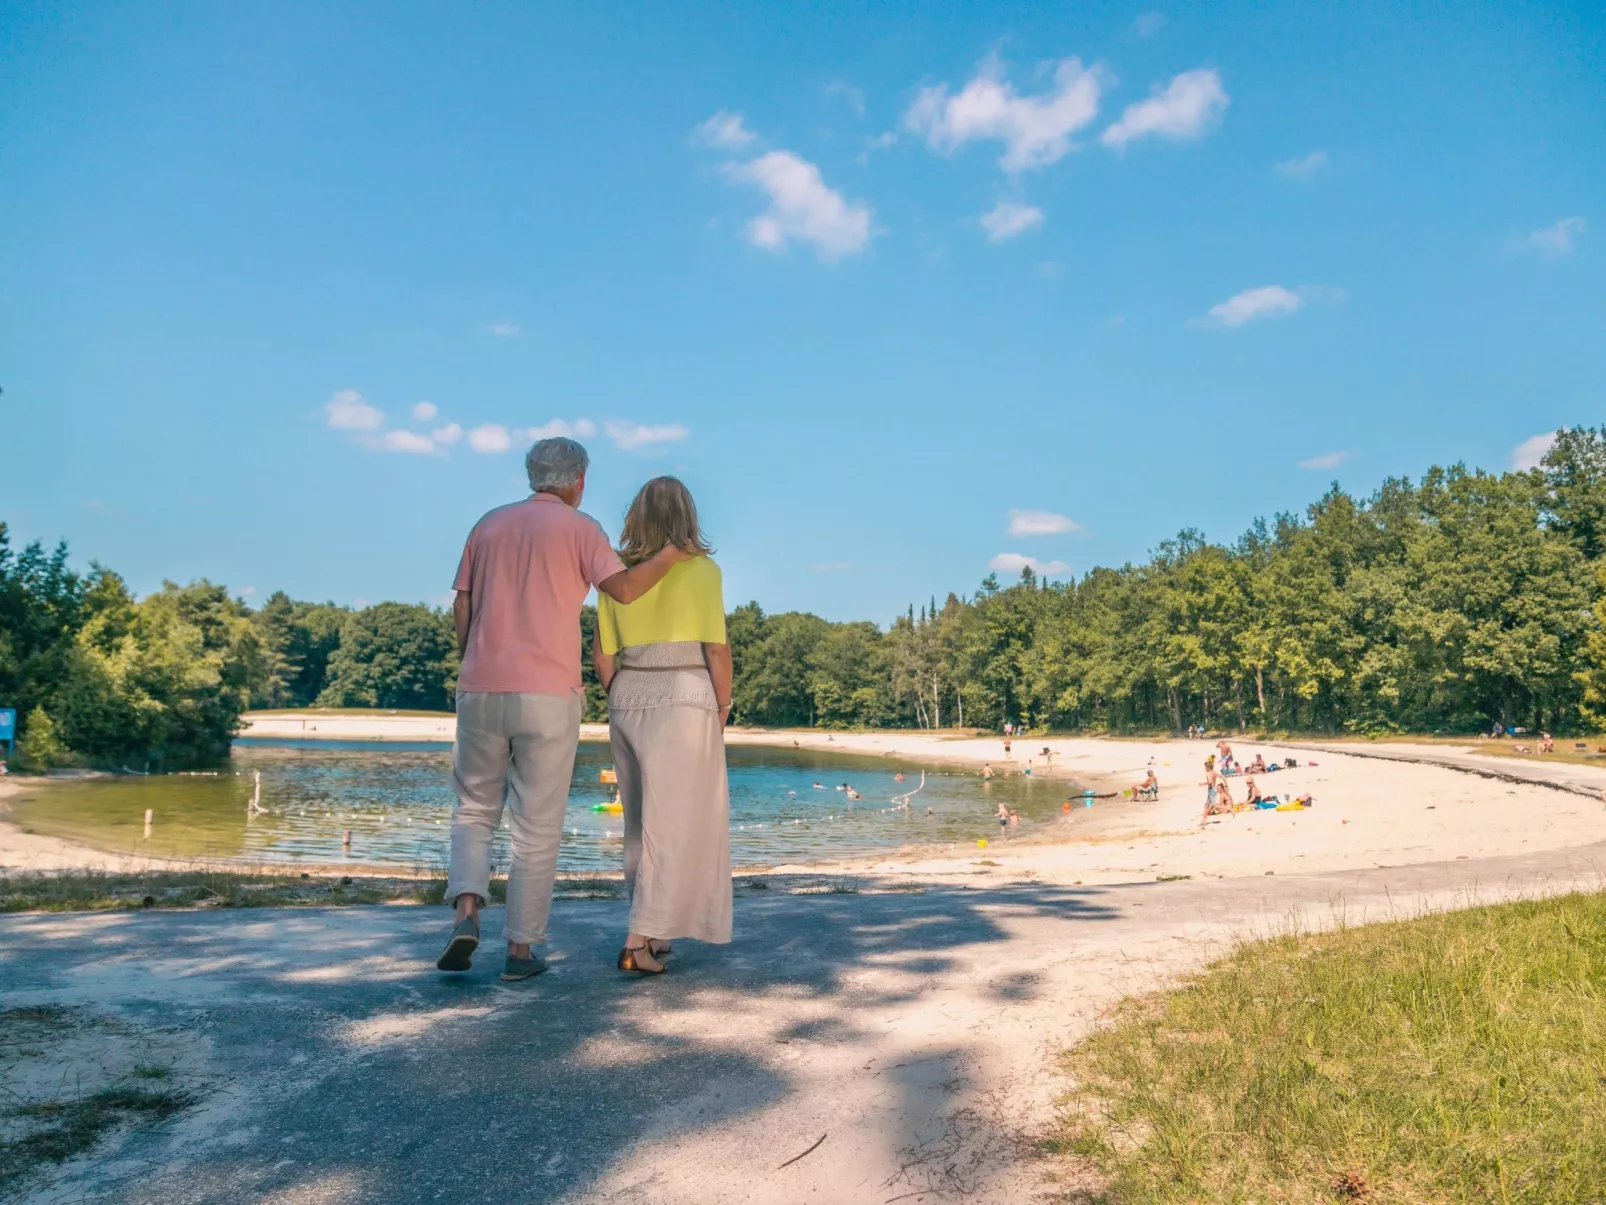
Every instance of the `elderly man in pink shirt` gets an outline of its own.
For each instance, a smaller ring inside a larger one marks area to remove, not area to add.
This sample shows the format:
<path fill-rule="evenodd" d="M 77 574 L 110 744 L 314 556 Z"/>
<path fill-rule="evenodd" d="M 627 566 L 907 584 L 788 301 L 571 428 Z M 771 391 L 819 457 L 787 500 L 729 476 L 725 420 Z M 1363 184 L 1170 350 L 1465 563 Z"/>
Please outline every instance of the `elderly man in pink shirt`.
<path fill-rule="evenodd" d="M 511 849 L 505 927 L 508 950 L 502 980 L 515 982 L 540 973 L 547 965 L 530 947 L 545 943 L 553 882 L 583 708 L 580 609 L 591 586 L 626 604 L 648 592 L 685 553 L 673 546 L 627 570 L 597 521 L 578 511 L 590 458 L 576 441 L 557 437 L 536 442 L 525 459 L 532 496 L 486 513 L 471 531 L 456 575 L 454 613 L 462 661 L 456 698 L 457 732 L 453 756 L 453 782 L 459 801 L 453 817 L 447 900 L 456 904 L 456 925 L 437 966 L 444 971 L 466 971 L 479 940 L 479 909 L 488 902 L 491 840 L 507 803 Z"/>

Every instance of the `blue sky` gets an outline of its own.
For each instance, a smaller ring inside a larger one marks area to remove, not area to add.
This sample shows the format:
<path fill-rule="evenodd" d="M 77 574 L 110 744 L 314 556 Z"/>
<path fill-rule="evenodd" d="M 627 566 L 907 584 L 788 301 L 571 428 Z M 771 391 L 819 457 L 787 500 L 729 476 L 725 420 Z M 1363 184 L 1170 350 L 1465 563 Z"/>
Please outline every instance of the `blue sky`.
<path fill-rule="evenodd" d="M 1439 461 L 1507 468 L 1558 426 L 1606 421 L 1606 16 L 1599 4 L 823 5 L 79 5 L 2 2 L 0 15 L 0 513 L 19 538 L 65 539 L 148 590 L 173 577 L 342 602 L 444 599 L 465 532 L 482 511 L 522 495 L 520 448 L 534 430 L 580 430 L 594 457 L 587 508 L 615 535 L 628 498 L 647 475 L 676 471 L 696 493 L 736 600 L 877 621 L 1029 557 L 1061 574 L 1138 558 L 1185 525 L 1230 540 L 1255 516 L 1303 508 L 1334 478 L 1360 492 Z"/>

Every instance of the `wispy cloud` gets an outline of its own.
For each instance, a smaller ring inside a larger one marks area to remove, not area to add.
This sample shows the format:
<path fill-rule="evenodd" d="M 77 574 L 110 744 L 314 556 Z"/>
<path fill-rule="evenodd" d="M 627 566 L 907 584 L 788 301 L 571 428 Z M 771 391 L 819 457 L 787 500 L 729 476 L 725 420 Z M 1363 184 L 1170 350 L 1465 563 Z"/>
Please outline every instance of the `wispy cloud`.
<path fill-rule="evenodd" d="M 1004 552 L 993 557 L 988 563 L 988 567 L 994 571 L 1018 573 L 1025 568 L 1031 568 L 1037 575 L 1061 575 L 1069 572 L 1072 566 L 1059 560 L 1041 561 L 1037 558 L 1014 552 Z"/>
<path fill-rule="evenodd" d="M 1299 468 L 1307 470 L 1325 470 L 1335 468 L 1353 457 L 1350 451 L 1335 451 L 1296 462 Z"/>
<path fill-rule="evenodd" d="M 837 97 L 843 100 L 856 115 L 863 116 L 866 110 L 865 95 L 862 89 L 845 81 L 833 80 L 825 85 L 825 92 L 828 97 Z"/>
<path fill-rule="evenodd" d="M 1554 257 L 1570 254 L 1574 250 L 1577 237 L 1587 229 L 1585 218 L 1575 216 L 1562 219 L 1550 226 L 1531 232 L 1524 240 L 1526 246 L 1547 256 Z"/>
<path fill-rule="evenodd" d="M 1511 454 L 1511 465 L 1514 470 L 1523 471 L 1539 467 L 1546 454 L 1556 445 L 1558 432 L 1553 431 L 1529 437 L 1514 448 Z"/>
<path fill-rule="evenodd" d="M 516 429 L 511 433 L 514 440 L 520 443 L 533 443 L 539 440 L 558 437 L 583 438 L 596 434 L 596 427 L 592 420 L 581 418 L 571 422 L 561 419 L 553 419 L 542 425 Z"/>
<path fill-rule="evenodd" d="M 1326 169 L 1330 163 L 1326 151 L 1314 150 L 1305 155 L 1282 161 L 1275 165 L 1275 173 L 1286 179 L 1303 182 L 1309 180 Z"/>
<path fill-rule="evenodd" d="M 1077 57 L 1061 60 L 1055 69 L 1052 89 L 1037 95 L 1020 95 L 1007 79 L 997 58 L 989 58 L 959 93 L 950 95 L 947 84 L 923 87 L 905 116 L 905 125 L 940 153 L 951 153 L 973 141 L 999 141 L 1006 147 L 999 164 L 1007 171 L 1016 172 L 1055 163 L 1072 149 L 1071 136 L 1094 121 L 1106 75 L 1101 66 L 1085 67 Z"/>
<path fill-rule="evenodd" d="M 650 453 L 662 451 L 664 445 L 681 441 L 689 436 L 689 429 L 680 424 L 645 425 L 626 420 L 609 419 L 604 425 L 605 432 L 618 448 L 627 451 L 640 451 Z"/>
<path fill-rule="evenodd" d="M 721 110 L 693 129 L 692 140 L 695 145 L 731 150 L 745 147 L 756 140 L 756 135 L 746 128 L 743 113 Z"/>
<path fill-rule="evenodd" d="M 463 428 L 457 423 L 449 423 L 432 431 L 431 438 L 439 445 L 444 447 L 454 445 L 462 438 Z"/>
<path fill-rule="evenodd" d="M 1211 307 L 1206 316 L 1200 321 L 1205 325 L 1229 328 L 1238 327 L 1252 321 L 1292 313 L 1301 308 L 1304 302 L 1300 295 L 1280 285 L 1266 285 L 1245 290 Z"/>
<path fill-rule="evenodd" d="M 257 588 L 253 585 L 248 585 L 241 588 L 237 591 L 237 595 L 242 598 L 251 597 L 258 593 Z"/>
<path fill-rule="evenodd" d="M 852 563 L 845 561 L 830 561 L 828 562 L 817 562 L 812 565 L 812 569 L 816 572 L 844 572 L 852 569 Z"/>
<path fill-rule="evenodd" d="M 505 452 L 511 447 L 512 442 L 510 430 L 504 425 L 493 423 L 486 423 L 467 431 L 467 441 L 470 448 L 479 453 L 490 454 Z"/>
<path fill-rule="evenodd" d="M 433 403 L 426 401 L 420 401 L 415 403 L 410 410 L 415 421 L 424 422 L 430 421 L 437 417 L 439 412 L 437 407 Z"/>
<path fill-rule="evenodd" d="M 1134 21 L 1133 32 L 1141 39 L 1151 38 L 1161 30 L 1167 23 L 1167 19 L 1163 14 L 1156 12 L 1150 12 L 1139 15 Z"/>
<path fill-rule="evenodd" d="M 522 332 L 521 326 L 515 322 L 504 321 L 492 324 L 490 330 L 493 335 L 500 338 L 511 338 L 519 336 Z"/>
<path fill-rule="evenodd" d="M 367 402 L 359 392 L 353 389 L 337 391 L 326 405 L 325 410 L 327 424 L 331 429 L 358 432 L 372 432 L 383 426 L 386 417 L 381 410 Z"/>
<path fill-rule="evenodd" d="M 871 211 L 867 205 L 852 203 L 825 184 L 817 166 L 789 151 L 777 150 L 742 164 L 731 164 L 724 169 L 732 181 L 756 185 L 768 195 L 771 206 L 747 226 L 747 237 L 753 245 L 775 252 L 783 251 L 792 239 L 810 243 L 822 259 L 833 260 L 861 251 L 871 237 Z"/>
<path fill-rule="evenodd" d="M 1003 201 L 981 217 L 981 224 L 987 233 L 989 241 L 1004 241 L 1024 233 L 1042 224 L 1044 220 L 1044 213 L 1039 207 Z"/>
<path fill-rule="evenodd" d="M 1054 512 L 1026 509 L 1014 509 L 1009 512 L 1008 535 L 1015 537 L 1031 537 L 1073 533 L 1079 530 L 1078 524 L 1068 517 Z"/>
<path fill-rule="evenodd" d="M 1185 140 L 1200 137 L 1212 127 L 1231 103 L 1217 72 L 1212 69 L 1195 69 L 1177 75 L 1162 89 L 1158 88 L 1148 99 L 1128 106 L 1118 121 L 1105 129 L 1099 139 L 1104 145 L 1118 150 L 1135 140 L 1152 135 L 1174 140 Z"/>
<path fill-rule="evenodd" d="M 422 455 L 434 455 L 440 450 L 435 442 L 430 436 L 403 429 L 394 429 L 383 433 L 379 438 L 380 446 L 386 451 Z"/>

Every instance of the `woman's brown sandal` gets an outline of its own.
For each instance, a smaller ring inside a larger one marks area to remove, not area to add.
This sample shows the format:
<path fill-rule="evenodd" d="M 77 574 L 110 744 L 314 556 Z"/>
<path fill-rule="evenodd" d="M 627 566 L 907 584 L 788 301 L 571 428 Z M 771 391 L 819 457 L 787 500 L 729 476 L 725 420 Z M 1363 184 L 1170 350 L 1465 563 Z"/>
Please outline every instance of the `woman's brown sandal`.
<path fill-rule="evenodd" d="M 621 950 L 617 964 L 619 970 L 641 974 L 659 974 L 667 970 L 667 965 L 654 957 L 650 947 L 650 942 L 637 947 L 626 946 Z"/>

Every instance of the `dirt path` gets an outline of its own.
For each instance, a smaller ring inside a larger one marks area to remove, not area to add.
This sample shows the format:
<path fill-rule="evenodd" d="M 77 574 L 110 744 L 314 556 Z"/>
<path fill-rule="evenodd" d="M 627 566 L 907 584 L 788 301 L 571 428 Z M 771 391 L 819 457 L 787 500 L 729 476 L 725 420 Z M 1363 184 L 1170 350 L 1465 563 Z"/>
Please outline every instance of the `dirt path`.
<path fill-rule="evenodd" d="M 164 1128 L 133 1132 L 97 1157 L 72 1163 L 32 1199 L 146 1202 L 416 1202 L 469 1199 L 617 1203 L 1032 1201 L 1053 1169 L 1032 1157 L 1023 1141 L 1049 1123 L 1060 1082 L 1052 1052 L 1084 1033 L 1113 1001 L 1199 965 L 1240 937 L 1300 923 L 1358 922 L 1435 907 L 1598 885 L 1606 845 L 1530 856 L 1325 874 L 1079 888 L 943 878 L 920 889 L 796 895 L 777 877 L 768 896 L 738 902 L 735 943 L 725 949 L 686 945 L 669 977 L 626 981 L 610 965 L 626 913 L 622 902 L 566 901 L 555 906 L 553 971 L 525 985 L 501 986 L 494 930 L 473 974 L 453 979 L 432 971 L 446 912 L 423 908 L 0 917 L 0 972 L 7 1006 L 68 1005 L 86 1021 L 72 1052 L 41 1052 L 54 1074 L 93 1088 L 99 1066 L 93 1025 L 145 1038 L 202 1103 Z M 25 1065 L 7 1065 L 8 1079 L 40 1081 Z"/>

